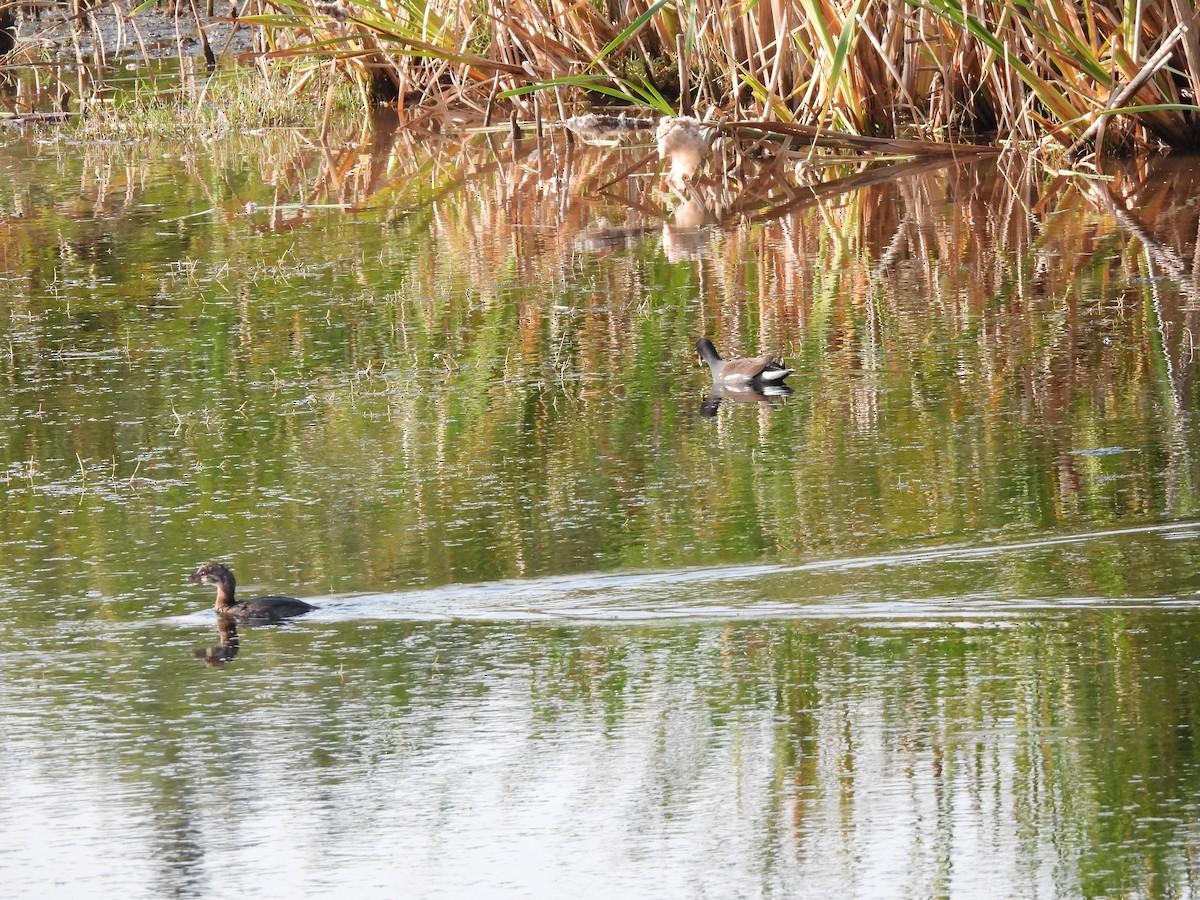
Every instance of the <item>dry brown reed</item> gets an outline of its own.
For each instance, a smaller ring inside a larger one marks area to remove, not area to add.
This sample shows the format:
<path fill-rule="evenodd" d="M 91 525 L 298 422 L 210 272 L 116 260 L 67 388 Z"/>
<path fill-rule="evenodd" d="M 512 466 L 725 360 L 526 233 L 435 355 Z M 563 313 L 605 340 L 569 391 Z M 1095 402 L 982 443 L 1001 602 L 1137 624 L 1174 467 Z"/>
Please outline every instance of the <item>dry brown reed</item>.
<path fill-rule="evenodd" d="M 608 0 L 604 3 L 539 0 L 249 0 L 229 22 L 257 29 L 256 50 L 242 55 L 266 72 L 272 62 L 294 62 L 301 71 L 296 87 L 332 99 L 330 72 L 339 72 L 355 85 L 363 109 L 394 102 L 407 123 L 451 122 L 465 115 L 489 124 L 513 117 L 545 127 L 598 100 L 641 104 L 665 114 L 692 111 L 710 123 L 754 120 L 868 137 L 997 143 L 1060 151 L 1069 157 L 1153 147 L 1200 147 L 1200 15 L 1185 0 L 1002 2 L 991 0 L 765 0 L 730 3 L 705 0 Z M 74 58 L 78 81 L 87 70 L 80 47 L 86 31 L 93 56 L 103 62 L 105 47 L 94 17 L 114 0 L 100 0 L 63 16 L 62 48 Z M 0 0 L 0 25 L 18 8 L 47 5 L 48 0 Z M 174 12 L 203 27 L 200 5 L 190 0 Z M 90 92 L 83 82 L 53 88 L 83 98 Z M 220 47 L 203 45 L 210 64 Z M 137 15 L 127 25 L 137 32 Z"/>
<path fill-rule="evenodd" d="M 1079 152 L 1097 143 L 1109 149 L 1162 145 L 1185 147 L 1200 143 L 1196 98 L 1200 85 L 1200 34 L 1192 4 L 1177 0 L 1077 3 L 1072 0 L 1014 4 L 979 0 L 776 0 L 737 4 L 705 0 L 611 0 L 603 5 L 560 0 L 385 0 L 378 2 L 259 0 L 261 14 L 242 17 L 267 29 L 268 57 L 308 58 L 341 67 L 360 84 L 364 97 L 396 97 L 425 111 L 467 107 L 490 117 L 497 103 L 513 103 L 523 116 L 561 117 L 579 101 L 612 95 L 675 111 L 693 109 L 704 117 L 754 118 L 811 125 L 860 135 L 1029 142 Z"/>

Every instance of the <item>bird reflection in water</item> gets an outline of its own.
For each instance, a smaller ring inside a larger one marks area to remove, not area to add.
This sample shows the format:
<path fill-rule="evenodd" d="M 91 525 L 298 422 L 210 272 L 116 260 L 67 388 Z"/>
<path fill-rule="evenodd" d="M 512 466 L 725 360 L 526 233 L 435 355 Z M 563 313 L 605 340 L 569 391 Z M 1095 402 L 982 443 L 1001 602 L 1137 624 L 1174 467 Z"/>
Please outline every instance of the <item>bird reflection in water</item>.
<path fill-rule="evenodd" d="M 693 187 L 689 193 L 689 197 L 674 209 L 672 222 L 664 221 L 662 228 L 662 238 L 664 251 L 669 261 L 675 263 L 690 259 L 702 258 L 713 233 L 709 226 L 716 224 L 717 218 L 709 209 L 704 200 Z"/>
<path fill-rule="evenodd" d="M 710 418 L 715 416 L 722 401 L 767 403 L 774 406 L 782 404 L 787 396 L 793 392 L 789 386 L 782 384 L 736 387 L 714 381 L 711 391 L 703 398 L 700 408 L 701 417 Z"/>
<path fill-rule="evenodd" d="M 239 651 L 239 639 L 235 622 L 231 617 L 218 615 L 217 620 L 220 643 L 204 648 L 196 648 L 193 652 L 194 656 L 209 666 L 217 667 L 224 664 L 235 658 Z"/>

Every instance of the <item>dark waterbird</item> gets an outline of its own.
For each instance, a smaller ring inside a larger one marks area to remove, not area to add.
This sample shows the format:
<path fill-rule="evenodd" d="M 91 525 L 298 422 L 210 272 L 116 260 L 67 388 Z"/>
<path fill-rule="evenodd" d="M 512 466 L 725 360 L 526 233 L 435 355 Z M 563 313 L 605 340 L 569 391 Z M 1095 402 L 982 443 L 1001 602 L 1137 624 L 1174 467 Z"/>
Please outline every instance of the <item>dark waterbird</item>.
<path fill-rule="evenodd" d="M 292 597 L 272 595 L 241 601 L 235 600 L 236 581 L 232 572 L 227 566 L 214 562 L 208 562 L 199 566 L 197 571 L 188 576 L 190 582 L 214 585 L 218 589 L 214 608 L 219 616 L 228 617 L 245 624 L 273 624 L 283 619 L 301 615 L 316 608 L 312 605 Z"/>
<path fill-rule="evenodd" d="M 697 341 L 696 350 L 701 358 L 710 368 L 714 384 L 722 384 L 732 387 L 752 387 L 759 388 L 765 385 L 779 384 L 794 371 L 784 366 L 780 358 L 773 354 L 766 354 L 760 357 L 743 359 L 722 359 L 709 338 L 702 338 Z"/>

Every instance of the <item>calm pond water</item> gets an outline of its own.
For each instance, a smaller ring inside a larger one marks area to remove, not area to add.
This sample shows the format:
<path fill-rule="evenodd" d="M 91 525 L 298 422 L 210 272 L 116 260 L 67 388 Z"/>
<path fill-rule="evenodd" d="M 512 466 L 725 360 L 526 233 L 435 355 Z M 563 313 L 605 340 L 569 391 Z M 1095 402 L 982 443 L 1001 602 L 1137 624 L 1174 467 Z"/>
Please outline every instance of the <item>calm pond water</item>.
<path fill-rule="evenodd" d="M 644 152 L 389 130 L 325 147 L 305 132 L 271 131 L 206 142 L 75 143 L 58 131 L 0 132 L 0 666 L 0 736 L 8 801 L 0 809 L 0 882 L 33 896 L 226 897 L 1033 897 L 1200 896 L 1200 437 L 1194 388 L 1200 183 L 1194 159 L 1115 166 L 1104 181 L 1067 178 L 1017 159 L 864 171 L 803 166 L 788 184 L 752 175 L 679 204 L 644 167 L 608 186 Z M 210 594 L 184 577 L 208 558 L 232 564 L 246 592 L 287 591 L 321 608 L 289 625 L 219 634 Z M 780 349 L 795 368 L 792 393 L 763 402 L 715 397 L 691 347 L 702 334 L 731 354 Z"/>

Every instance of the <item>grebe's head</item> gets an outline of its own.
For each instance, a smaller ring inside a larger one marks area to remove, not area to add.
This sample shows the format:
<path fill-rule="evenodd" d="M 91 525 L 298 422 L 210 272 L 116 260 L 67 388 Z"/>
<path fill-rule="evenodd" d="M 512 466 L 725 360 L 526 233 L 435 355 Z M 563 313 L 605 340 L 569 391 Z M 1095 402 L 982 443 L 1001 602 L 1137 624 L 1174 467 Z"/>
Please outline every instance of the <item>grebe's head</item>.
<path fill-rule="evenodd" d="M 188 576 L 189 581 L 196 583 L 203 583 L 213 585 L 233 585 L 235 581 L 232 571 L 224 565 L 214 562 L 207 562 L 200 565 L 195 572 Z"/>

